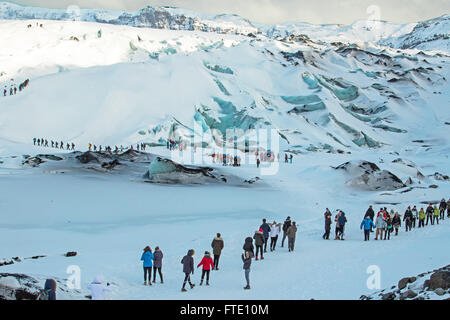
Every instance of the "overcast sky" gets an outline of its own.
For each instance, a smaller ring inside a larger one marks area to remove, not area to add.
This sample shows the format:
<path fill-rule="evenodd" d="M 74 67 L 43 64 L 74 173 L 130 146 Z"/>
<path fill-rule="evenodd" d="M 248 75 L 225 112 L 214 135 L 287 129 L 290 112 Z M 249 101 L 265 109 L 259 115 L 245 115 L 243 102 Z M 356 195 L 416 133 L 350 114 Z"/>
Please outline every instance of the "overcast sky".
<path fill-rule="evenodd" d="M 397 22 L 417 22 L 450 13 L 450 0 L 15 0 L 10 2 L 25 5 L 53 8 L 66 8 L 71 5 L 77 5 L 83 8 L 98 8 L 134 11 L 150 5 L 154 6 L 167 5 L 189 9 L 203 13 L 213 14 L 226 13 L 234 13 L 256 22 L 269 24 L 287 22 L 307 22 L 319 24 L 333 23 L 348 24 L 361 19 L 376 19 Z"/>

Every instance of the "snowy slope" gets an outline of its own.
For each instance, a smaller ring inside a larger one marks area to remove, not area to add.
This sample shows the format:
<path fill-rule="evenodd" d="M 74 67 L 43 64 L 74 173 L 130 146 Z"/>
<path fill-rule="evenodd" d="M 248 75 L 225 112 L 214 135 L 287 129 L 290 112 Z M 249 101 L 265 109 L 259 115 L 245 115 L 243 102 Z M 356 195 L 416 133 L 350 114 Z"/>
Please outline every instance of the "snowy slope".
<path fill-rule="evenodd" d="M 84 146 L 93 141 L 99 144 L 129 144 L 141 141 L 164 144 L 169 134 L 189 139 L 184 130 L 200 124 L 209 132 L 214 129 L 225 135 L 226 127 L 238 127 L 246 132 L 254 128 L 263 127 L 275 129 L 281 133 L 283 146 L 297 153 L 318 150 L 335 152 L 341 150 L 348 152 L 360 148 L 395 147 L 424 137 L 415 128 L 424 121 L 445 130 L 449 116 L 434 107 L 448 102 L 448 59 L 437 55 L 395 51 L 373 47 L 319 44 L 311 41 L 280 41 L 267 38 L 254 40 L 242 36 L 135 28 L 82 22 L 47 22 L 44 27 L 26 28 L 26 22 L 4 22 L 0 24 L 2 42 L 11 44 L 2 50 L 0 61 L 5 68 L 0 79 L 3 88 L 31 77 L 32 85 L 18 95 L 2 97 L 2 120 L 0 124 L 0 135 L 2 139 L 27 145 L 35 135 L 73 141 Z M 52 120 L 55 115 L 59 120 L 56 125 Z"/>
<path fill-rule="evenodd" d="M 405 49 L 410 48 L 414 48 L 422 50 L 440 50 L 448 52 L 450 48 L 449 44 L 450 34 L 450 15 L 447 14 L 440 17 L 416 24 L 410 32 L 394 36 L 390 38 L 383 39 L 379 44 Z"/>

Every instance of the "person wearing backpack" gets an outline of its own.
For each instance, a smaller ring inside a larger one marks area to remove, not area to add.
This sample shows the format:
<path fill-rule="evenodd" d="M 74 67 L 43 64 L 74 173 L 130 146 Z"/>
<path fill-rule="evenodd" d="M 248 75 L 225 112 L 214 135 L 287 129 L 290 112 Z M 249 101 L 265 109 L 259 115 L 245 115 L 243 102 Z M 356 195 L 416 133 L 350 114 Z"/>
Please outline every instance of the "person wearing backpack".
<path fill-rule="evenodd" d="M 217 233 L 217 235 L 213 240 L 211 244 L 212 249 L 213 247 L 214 262 L 214 266 L 213 270 L 218 270 L 218 266 L 221 253 L 224 247 L 224 241 L 221 237 L 221 233 Z"/>
<path fill-rule="evenodd" d="M 148 285 L 152 285 L 151 281 L 152 269 L 152 262 L 154 258 L 154 256 L 150 247 L 147 245 L 144 249 L 144 252 L 141 257 L 141 261 L 143 261 L 144 279 L 144 285 L 147 285 L 147 273 L 148 275 Z"/>
<path fill-rule="evenodd" d="M 55 280 L 53 279 L 47 279 L 44 285 L 44 289 L 40 292 L 37 298 L 37 300 L 56 300 L 56 290 L 57 284 Z"/>
<path fill-rule="evenodd" d="M 245 290 L 249 290 L 250 288 L 250 278 L 249 274 L 250 274 L 251 263 L 252 261 L 251 260 L 253 256 L 253 252 L 251 251 L 246 251 L 242 254 L 241 258 L 243 262 L 243 267 L 245 275 L 246 283 L 247 283 L 246 287 L 244 287 Z"/>
<path fill-rule="evenodd" d="M 284 223 L 282 228 L 283 232 L 283 236 L 282 240 L 281 247 L 284 247 L 284 242 L 287 236 L 287 231 L 291 224 L 291 220 L 289 216 L 288 216 Z"/>
<path fill-rule="evenodd" d="M 91 294 L 92 300 L 104 300 L 104 294 L 105 292 L 109 292 L 112 290 L 109 288 L 109 284 L 108 282 L 105 286 L 103 283 L 103 278 L 101 275 L 97 275 L 94 279 L 92 283 L 89 284 L 87 288 L 91 291 Z"/>
<path fill-rule="evenodd" d="M 209 252 L 205 250 L 205 254 L 203 258 L 199 264 L 198 263 L 197 268 L 201 266 L 203 266 L 202 268 L 202 272 L 200 286 L 202 286 L 205 275 L 206 273 L 206 285 L 209 286 L 209 281 L 210 271 L 211 269 L 214 270 L 214 263 Z"/>

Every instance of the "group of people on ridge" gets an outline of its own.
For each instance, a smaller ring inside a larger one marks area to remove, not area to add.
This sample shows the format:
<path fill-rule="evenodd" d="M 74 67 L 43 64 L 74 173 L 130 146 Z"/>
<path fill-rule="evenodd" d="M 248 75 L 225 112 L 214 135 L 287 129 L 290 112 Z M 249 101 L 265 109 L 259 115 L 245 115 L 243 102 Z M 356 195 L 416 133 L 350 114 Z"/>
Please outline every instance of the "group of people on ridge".
<path fill-rule="evenodd" d="M 49 141 L 47 139 L 41 138 L 33 138 L 33 144 L 38 146 L 45 147 L 50 147 Z M 51 148 L 61 149 L 64 150 L 64 143 L 63 141 L 59 142 L 51 140 L 50 142 L 51 144 Z M 75 148 L 75 144 L 72 142 L 71 144 L 69 143 L 66 144 L 66 150 L 74 150 Z"/>
<path fill-rule="evenodd" d="M 17 86 L 14 84 L 13 83 L 9 89 L 9 95 L 11 96 L 17 94 Z M 18 89 L 19 87 L 19 92 L 26 88 L 29 84 L 29 79 L 26 79 L 25 81 L 19 84 Z M 3 91 L 3 96 L 7 96 L 8 92 L 8 89 L 6 85 Z M 14 81 L 12 78 L 11 81 Z"/>

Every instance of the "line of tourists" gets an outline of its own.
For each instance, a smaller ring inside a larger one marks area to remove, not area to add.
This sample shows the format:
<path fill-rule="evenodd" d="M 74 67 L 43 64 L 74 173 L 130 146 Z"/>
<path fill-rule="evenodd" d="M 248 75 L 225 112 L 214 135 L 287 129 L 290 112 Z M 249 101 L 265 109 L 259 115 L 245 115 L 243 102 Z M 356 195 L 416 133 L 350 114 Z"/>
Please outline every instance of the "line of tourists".
<path fill-rule="evenodd" d="M 50 143 L 47 139 L 41 138 L 33 138 L 33 145 L 38 146 L 45 147 L 49 147 L 57 149 L 66 150 L 75 150 L 75 145 L 73 142 L 71 143 L 64 144 L 63 140 L 59 142 L 57 141 L 50 140 Z"/>

